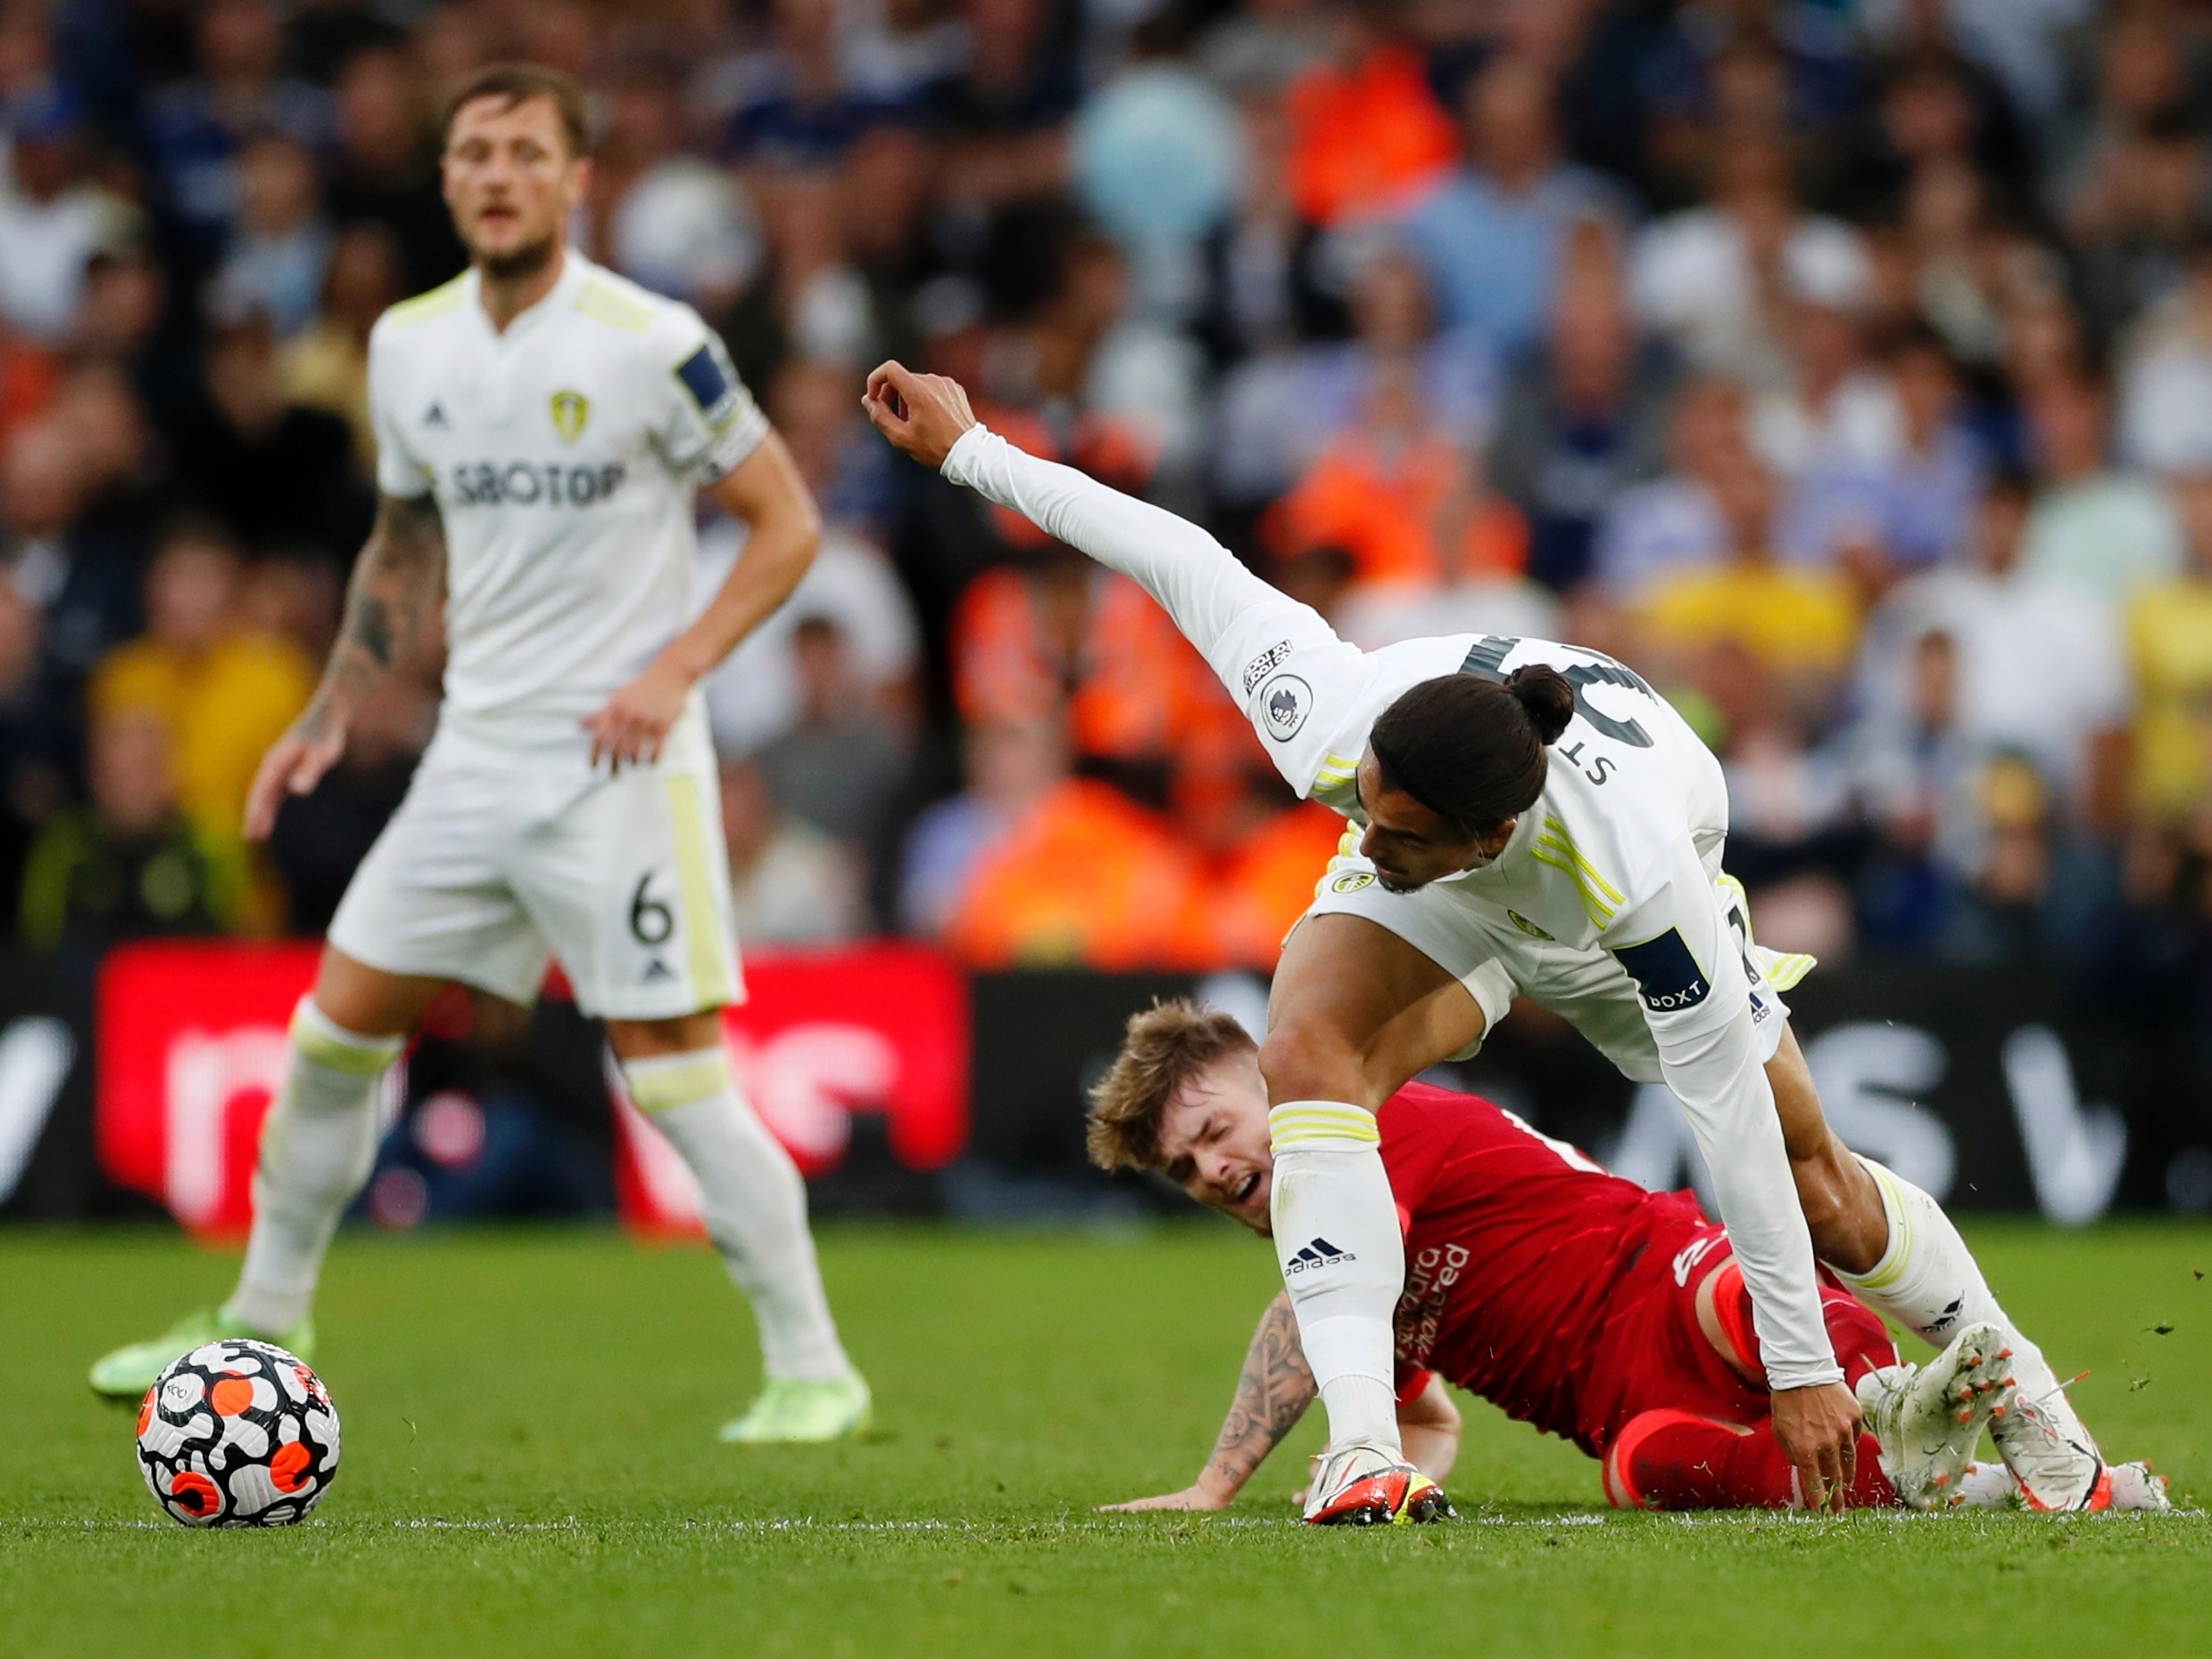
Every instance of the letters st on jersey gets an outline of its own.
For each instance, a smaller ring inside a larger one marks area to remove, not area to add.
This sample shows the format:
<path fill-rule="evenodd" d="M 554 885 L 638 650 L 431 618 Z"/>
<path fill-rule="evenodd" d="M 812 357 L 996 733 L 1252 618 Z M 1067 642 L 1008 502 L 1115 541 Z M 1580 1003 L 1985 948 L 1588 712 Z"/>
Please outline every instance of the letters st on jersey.
<path fill-rule="evenodd" d="M 1579 647 L 1545 644 L 1540 659 L 1556 666 L 1576 691 L 1576 716 L 1552 750 L 1544 795 L 1522 818 L 1500 861 L 1521 861 L 1524 878 L 1503 919 L 1531 941 L 1610 952 L 1636 983 L 1653 1013 L 1680 1012 L 1702 1004 L 1711 991 L 1711 964 L 1701 965 L 1678 932 L 1670 929 L 1653 938 L 1619 932 L 1613 925 L 1643 896 L 1624 861 L 1627 852 L 1602 832 L 1634 811 L 1630 798 L 1666 794 L 1684 787 L 1677 742 L 1694 742 L 1677 714 L 1637 673 L 1603 653 Z M 1288 674 L 1266 675 L 1275 663 L 1257 663 L 1265 731 L 1284 739 L 1304 726 L 1312 693 Z M 1500 682 L 1521 639 L 1485 635 L 1474 641 L 1458 671 Z M 1357 813 L 1356 787 L 1347 766 L 1326 776 L 1313 793 L 1339 809 Z M 1739 907 L 1731 917 L 1757 1017 L 1764 1016 L 1759 971 L 1748 950 L 1748 924 Z M 1471 904 L 1485 904 L 1478 885 L 1446 883 Z M 1529 891 L 1529 864 L 1542 867 L 1545 878 Z"/>

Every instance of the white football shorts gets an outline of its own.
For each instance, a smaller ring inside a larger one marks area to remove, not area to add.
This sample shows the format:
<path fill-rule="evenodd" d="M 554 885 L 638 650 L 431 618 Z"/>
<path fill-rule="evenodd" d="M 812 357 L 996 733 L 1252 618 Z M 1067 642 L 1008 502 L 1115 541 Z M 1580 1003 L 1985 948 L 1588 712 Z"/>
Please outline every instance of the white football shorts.
<path fill-rule="evenodd" d="M 523 1005 L 534 1001 L 551 957 L 557 955 L 585 1013 L 619 1019 L 667 1019 L 742 1000 L 717 776 L 712 768 L 682 763 L 626 767 L 617 774 L 563 766 L 534 769 L 490 766 L 434 741 L 402 802 L 353 876 L 327 933 L 344 954 L 383 972 L 457 980 Z"/>
<path fill-rule="evenodd" d="M 1372 864 L 1355 851 L 1356 837 L 1348 836 L 1321 881 L 1305 917 L 1345 913 L 1371 920 L 1412 945 L 1466 986 L 1484 1015 L 1486 1033 L 1503 1018 L 1516 996 L 1523 996 L 1569 1021 L 1629 1079 L 1641 1082 L 1664 1082 L 1659 1055 L 1646 1023 L 1636 983 L 1611 953 L 1569 947 L 1516 927 L 1469 901 L 1457 883 L 1434 883 L 1409 893 L 1392 893 L 1380 884 Z M 1748 951 L 1756 1034 L 1762 1063 L 1774 1058 L 1789 1013 L 1767 974 L 1775 964 L 1790 965 L 1781 976 L 1790 984 L 1812 965 L 1808 958 L 1780 958 L 1753 948 Z M 1748 914 L 1739 885 L 1724 875 L 1714 884 L 1714 901 L 1727 921 L 1731 904 L 1742 908 L 1748 934 Z M 1469 1060 L 1480 1048 L 1480 1040 L 1450 1059 Z"/>

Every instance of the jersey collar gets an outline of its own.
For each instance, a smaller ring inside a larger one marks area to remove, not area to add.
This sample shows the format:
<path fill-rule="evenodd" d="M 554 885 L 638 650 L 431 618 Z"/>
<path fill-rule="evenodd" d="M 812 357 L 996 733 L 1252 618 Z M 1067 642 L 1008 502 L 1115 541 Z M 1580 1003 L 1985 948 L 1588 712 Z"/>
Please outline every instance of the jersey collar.
<path fill-rule="evenodd" d="M 564 250 L 562 270 L 555 283 L 540 300 L 516 316 L 503 331 L 494 329 L 482 300 L 481 271 L 472 265 L 465 276 L 465 297 L 468 313 L 475 318 L 487 337 L 496 343 L 507 344 L 534 330 L 542 319 L 567 310 L 589 277 L 591 264 L 571 245 Z"/>
<path fill-rule="evenodd" d="M 1545 808 L 1545 799 L 1542 796 L 1519 817 L 1514 832 L 1501 852 L 1488 864 L 1463 870 L 1453 875 L 1438 878 L 1442 883 L 1481 884 L 1501 883 L 1512 879 L 1512 872 L 1537 835 Z"/>

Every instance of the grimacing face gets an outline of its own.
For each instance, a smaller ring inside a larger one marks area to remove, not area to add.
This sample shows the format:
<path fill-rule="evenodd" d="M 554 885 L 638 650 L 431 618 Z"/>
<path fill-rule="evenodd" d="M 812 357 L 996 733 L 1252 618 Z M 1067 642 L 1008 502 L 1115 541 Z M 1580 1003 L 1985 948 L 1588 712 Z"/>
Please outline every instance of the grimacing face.
<path fill-rule="evenodd" d="M 546 95 L 514 101 L 487 95 L 469 101 L 456 112 L 441 163 L 443 187 L 459 236 L 473 260 L 496 276 L 524 273 L 542 266 L 564 242 L 568 214 L 583 201 L 590 185 L 591 162 L 570 153 L 556 102 Z"/>
<path fill-rule="evenodd" d="M 1255 1049 L 1227 1055 L 1179 1087 L 1162 1115 L 1158 1142 L 1160 1166 L 1189 1197 L 1237 1220 L 1263 1236 L 1271 1232 L 1270 1209 L 1272 1168 L 1266 1091 Z"/>
<path fill-rule="evenodd" d="M 1368 822 L 1358 848 L 1362 855 L 1375 865 L 1379 883 L 1391 892 L 1408 892 L 1495 859 L 1510 839 L 1518 819 L 1508 819 L 1490 838 L 1467 838 L 1455 824 L 1425 806 L 1410 794 L 1385 784 L 1381 766 L 1371 747 L 1363 752 L 1356 776 L 1357 798 Z"/>

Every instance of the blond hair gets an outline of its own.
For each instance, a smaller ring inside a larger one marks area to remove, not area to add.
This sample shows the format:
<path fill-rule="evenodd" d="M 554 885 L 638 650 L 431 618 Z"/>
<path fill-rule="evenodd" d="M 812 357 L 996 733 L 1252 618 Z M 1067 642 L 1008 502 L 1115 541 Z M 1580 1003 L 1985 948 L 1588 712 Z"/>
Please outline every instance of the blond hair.
<path fill-rule="evenodd" d="M 1183 998 L 1156 1000 L 1153 1007 L 1129 1017 L 1121 1050 L 1105 1076 L 1092 1088 L 1087 1123 L 1087 1149 L 1090 1161 L 1099 1168 L 1150 1170 L 1161 1167 L 1158 1143 L 1162 1117 L 1182 1084 L 1230 1055 L 1256 1052 L 1256 1042 L 1232 1016 Z"/>

